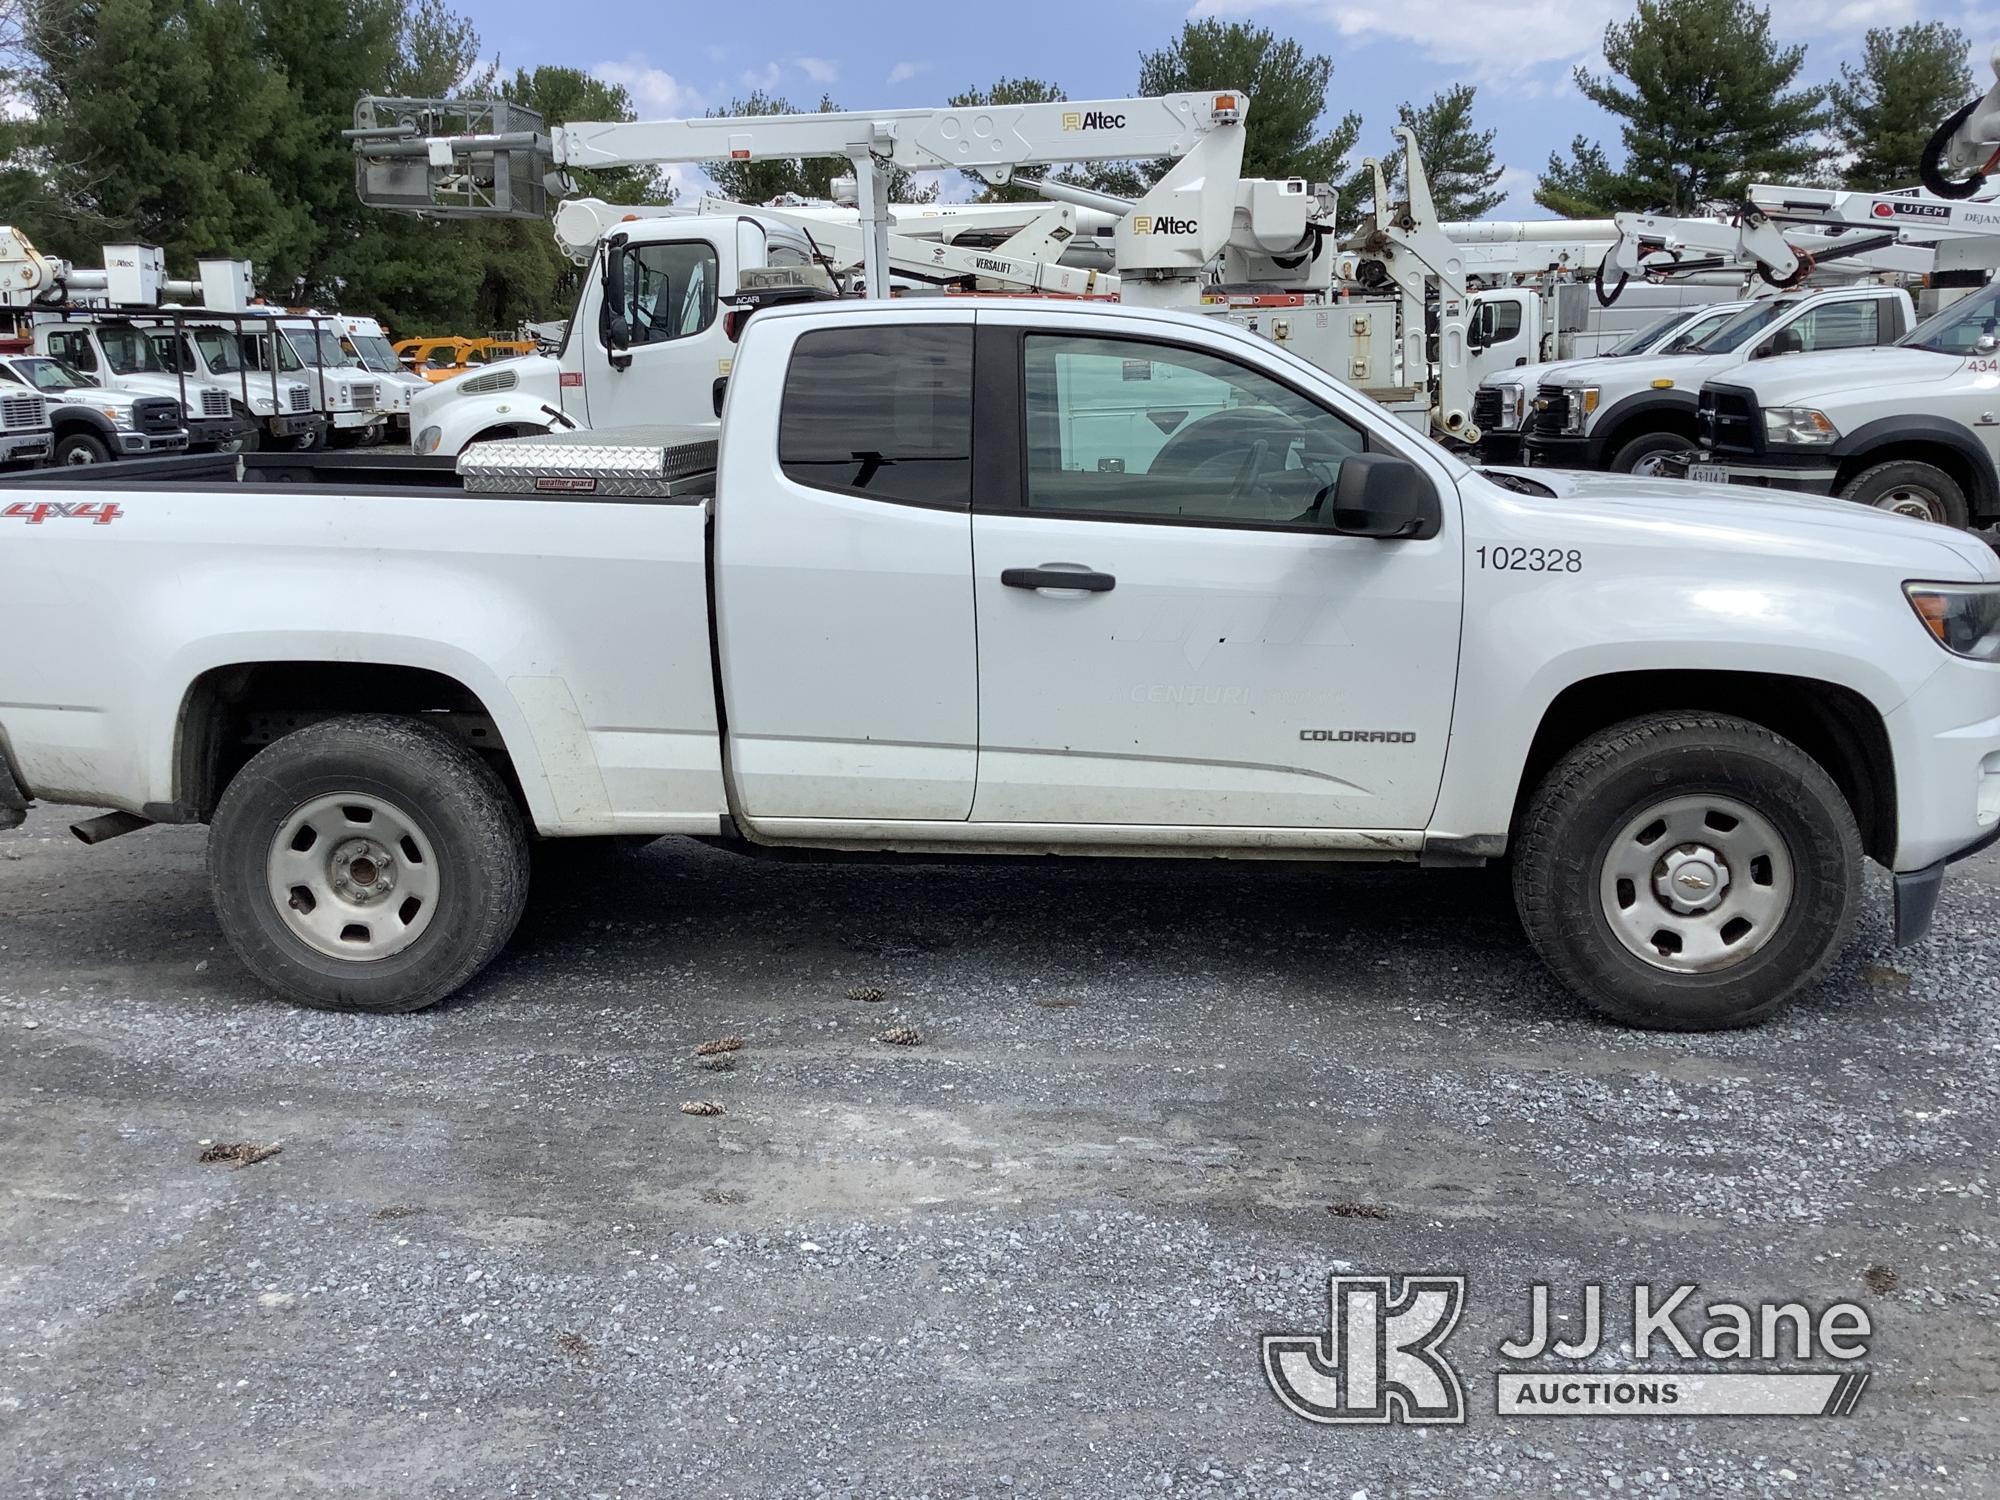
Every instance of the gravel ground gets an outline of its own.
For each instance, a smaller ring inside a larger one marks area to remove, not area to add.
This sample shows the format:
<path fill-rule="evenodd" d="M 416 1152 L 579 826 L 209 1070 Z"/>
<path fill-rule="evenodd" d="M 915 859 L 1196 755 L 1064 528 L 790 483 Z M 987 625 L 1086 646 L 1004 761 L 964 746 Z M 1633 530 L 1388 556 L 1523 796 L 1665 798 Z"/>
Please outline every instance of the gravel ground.
<path fill-rule="evenodd" d="M 1628 1034 L 1587 1019 L 1536 965 L 1494 875 L 1202 866 L 809 866 L 742 859 L 670 840 L 635 856 L 550 861 L 515 946 L 467 995 L 420 1016 L 374 1019 L 301 1012 L 260 997 L 219 938 L 204 897 L 200 830 L 156 829 L 92 852 L 45 810 L 0 848 L 0 1494 L 12 1496 L 1358 1496 L 1974 1495 L 2000 1492 L 2000 1271 L 1993 1204 L 2000 1075 L 2000 864 L 1961 866 L 1927 944 L 1892 955 L 1880 876 L 1857 944 L 1821 991 L 1758 1032 L 1695 1038 Z M 1491 1380 L 1533 1281 L 1679 1284 L 1741 1299 L 1861 1300 L 1877 1325 L 1863 1404 L 1849 1419 L 1500 1419 Z M 1466 1379 L 1471 1418 L 1462 1428 L 1318 1428 L 1285 1414 L 1260 1376 L 1258 1335 L 1324 1328 L 1326 1275 L 1333 1270 L 1466 1274 L 1470 1306 L 1449 1347 Z M 255 1164 L 201 1163 L 206 1145 L 281 1145 Z M 699 1069 L 696 1045 L 740 1035 L 733 1071 Z M 887 1027 L 915 1028 L 919 1046 L 874 1042 Z"/>

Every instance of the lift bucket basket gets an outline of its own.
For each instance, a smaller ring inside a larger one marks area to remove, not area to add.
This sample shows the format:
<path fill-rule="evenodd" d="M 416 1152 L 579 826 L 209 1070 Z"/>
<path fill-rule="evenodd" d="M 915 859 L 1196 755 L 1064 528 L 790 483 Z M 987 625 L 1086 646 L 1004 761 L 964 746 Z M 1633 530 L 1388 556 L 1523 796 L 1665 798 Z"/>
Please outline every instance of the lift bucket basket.
<path fill-rule="evenodd" d="M 552 145 L 541 114 L 505 100 L 363 96 L 356 105 L 354 128 L 343 133 L 354 144 L 357 196 L 369 206 L 447 218 L 545 218 L 548 210 L 547 178 L 555 171 Z"/>

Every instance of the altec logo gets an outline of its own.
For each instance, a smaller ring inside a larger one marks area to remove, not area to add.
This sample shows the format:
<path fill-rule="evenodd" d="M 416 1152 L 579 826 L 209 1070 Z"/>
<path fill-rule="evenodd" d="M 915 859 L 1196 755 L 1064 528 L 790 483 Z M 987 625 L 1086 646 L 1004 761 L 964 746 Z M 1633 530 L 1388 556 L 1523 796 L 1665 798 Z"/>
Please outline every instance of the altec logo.
<path fill-rule="evenodd" d="M 1062 129 L 1068 131 L 1124 129 L 1127 122 L 1124 114 L 1098 110 L 1083 111 L 1065 111 L 1062 117 Z"/>
<path fill-rule="evenodd" d="M 1135 215 L 1132 222 L 1135 234 L 1191 235 L 1197 232 L 1197 220 L 1164 215 L 1158 216 Z"/>

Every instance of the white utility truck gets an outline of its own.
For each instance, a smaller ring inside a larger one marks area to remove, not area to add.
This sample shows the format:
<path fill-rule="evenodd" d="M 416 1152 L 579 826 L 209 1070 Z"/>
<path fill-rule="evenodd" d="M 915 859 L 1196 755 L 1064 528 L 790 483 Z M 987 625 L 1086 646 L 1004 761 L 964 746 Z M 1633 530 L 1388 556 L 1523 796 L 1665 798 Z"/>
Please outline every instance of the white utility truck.
<path fill-rule="evenodd" d="M 1827 494 L 1955 526 L 2000 521 L 2000 283 L 1940 309 L 1894 347 L 1855 349 L 1712 374 L 1699 390 L 1696 419 L 1699 450 L 1689 456 L 1689 477 Z"/>
<path fill-rule="evenodd" d="M 33 466 L 47 461 L 53 452 L 54 434 L 46 403 L 40 394 L 9 375 L 0 387 L 0 467 Z"/>
<path fill-rule="evenodd" d="M 153 342 L 149 327 L 115 314 L 97 315 L 68 315 L 34 323 L 32 352 L 63 362 L 101 385 L 135 396 L 164 396 L 177 402 L 191 449 L 236 452 L 254 444 L 258 430 L 257 418 L 226 386 L 168 366 Z"/>
<path fill-rule="evenodd" d="M 1560 363 L 1540 377 L 1522 442 L 1523 462 L 1538 467 L 1605 470 L 1653 476 L 1679 471 L 1696 448 L 1696 396 L 1703 382 L 1757 363 L 1831 349 L 1849 349 L 1894 343 L 1916 322 L 1912 300 L 1901 288 L 1863 285 L 1823 291 L 1790 291 L 1762 298 L 1739 310 L 1696 344 L 1674 353 Z"/>
<path fill-rule="evenodd" d="M 374 318 L 340 313 L 315 311 L 311 315 L 329 325 L 352 362 L 381 381 L 381 408 L 386 413 L 388 437 L 396 441 L 407 441 L 410 435 L 409 414 L 412 398 L 432 383 L 403 367 L 383 326 Z"/>
<path fill-rule="evenodd" d="M 245 353 L 259 369 L 275 358 L 280 372 L 295 370 L 315 390 L 330 421 L 330 439 L 336 444 L 374 445 L 384 439 L 395 396 L 384 397 L 384 379 L 365 368 L 358 357 L 343 346 L 342 334 L 325 318 L 274 308 L 251 308 L 250 313 L 270 317 L 274 338 L 266 339 L 246 335 L 241 342 Z"/>
<path fill-rule="evenodd" d="M 741 848 L 941 854 L 1136 855 L 1474 864 L 1507 857 L 1530 940 L 1568 986 L 1628 1024 L 1697 1029 L 1753 1022 L 1813 985 L 1848 940 L 1869 857 L 1893 870 L 1898 939 L 1924 933 L 1948 862 L 2000 838 L 2000 558 L 1966 533 L 1843 504 L 1630 478 L 1473 470 L 1318 367 L 1215 319 L 1154 309 L 933 299 L 766 308 L 747 320 L 721 427 L 576 433 L 476 445 L 452 467 L 412 457 L 282 455 L 159 461 L 171 483 L 118 483 L 117 469 L 54 470 L 6 481 L 0 633 L 41 644 L 0 658 L 0 808 L 18 823 L 29 798 L 114 809 L 77 826 L 87 842 L 162 822 L 204 822 L 218 920 L 248 969 L 274 991 L 313 1006 L 417 1009 L 464 985 L 503 948 L 523 906 L 530 837 L 688 834 Z"/>
<path fill-rule="evenodd" d="M 179 401 L 167 397 L 143 396 L 107 389 L 58 360 L 34 355 L 0 355 L 0 380 L 27 387 L 46 401 L 52 446 L 49 458 L 57 465 L 83 465 L 125 458 L 171 455 L 187 450 L 188 436 Z M 15 394 L 8 386 L 0 385 L 0 396 Z"/>
<path fill-rule="evenodd" d="M 239 451 L 253 451 L 265 445 L 308 450 L 325 443 L 330 422 L 311 385 L 299 378 L 280 378 L 272 359 L 256 359 L 244 353 L 247 341 L 274 337 L 259 318 L 204 319 L 200 312 L 178 314 L 169 322 L 145 325 L 164 367 L 234 391 L 236 413 L 252 418 L 256 429 Z"/>

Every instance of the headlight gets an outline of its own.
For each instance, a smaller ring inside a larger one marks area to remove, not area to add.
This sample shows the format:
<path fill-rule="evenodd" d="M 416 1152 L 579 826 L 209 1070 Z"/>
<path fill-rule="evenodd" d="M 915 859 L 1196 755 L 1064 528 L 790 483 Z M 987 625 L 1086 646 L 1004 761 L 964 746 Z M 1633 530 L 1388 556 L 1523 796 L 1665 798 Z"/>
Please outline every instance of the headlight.
<path fill-rule="evenodd" d="M 1602 389 L 1594 385 L 1565 387 L 1566 406 L 1563 430 L 1566 434 L 1577 435 L 1584 431 L 1589 416 L 1597 410 Z"/>
<path fill-rule="evenodd" d="M 1802 407 L 1774 407 L 1762 409 L 1767 442 L 1784 445 L 1821 445 L 1833 443 L 1840 434 L 1832 422 L 1819 410 Z"/>
<path fill-rule="evenodd" d="M 1496 431 L 1516 431 L 1522 426 L 1527 402 L 1526 386 L 1518 384 L 1499 384 L 1494 387 L 1499 397 L 1498 416 L 1494 425 Z"/>
<path fill-rule="evenodd" d="M 104 416 L 112 422 L 114 426 L 122 428 L 129 425 L 126 416 L 115 407 L 99 408 Z"/>
<path fill-rule="evenodd" d="M 441 443 L 441 428 L 437 426 L 430 426 L 423 429 L 418 435 L 413 446 L 416 453 L 420 455 L 434 453 Z"/>
<path fill-rule="evenodd" d="M 1906 583 L 1906 593 L 1921 620 L 1940 644 L 1955 654 L 1987 662 L 2000 661 L 2000 584 L 1964 585 L 1952 584 Z"/>

